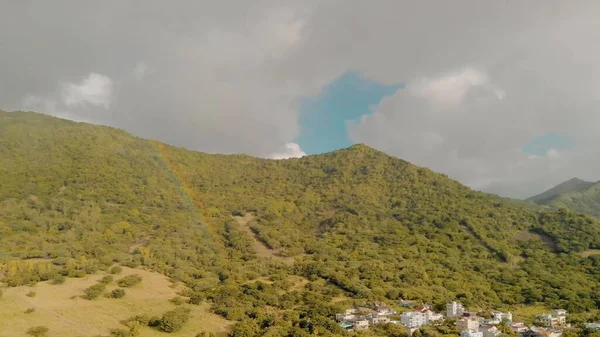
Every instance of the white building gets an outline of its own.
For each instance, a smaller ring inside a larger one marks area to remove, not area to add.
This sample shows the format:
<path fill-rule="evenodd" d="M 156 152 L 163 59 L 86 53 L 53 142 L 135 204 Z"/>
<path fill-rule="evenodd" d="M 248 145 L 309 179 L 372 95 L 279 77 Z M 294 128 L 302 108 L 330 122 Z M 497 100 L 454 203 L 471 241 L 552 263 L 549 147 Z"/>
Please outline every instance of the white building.
<path fill-rule="evenodd" d="M 424 313 L 416 311 L 412 312 L 408 312 L 402 313 L 401 318 L 401 323 L 406 327 L 421 327 L 421 326 L 426 324 L 427 321 L 426 316 Z"/>
<path fill-rule="evenodd" d="M 354 322 L 354 329 L 357 330 L 365 330 L 369 328 L 369 321 L 367 320 L 358 320 Z"/>
<path fill-rule="evenodd" d="M 495 318 L 485 319 L 483 320 L 482 324 L 485 325 L 499 325 L 502 321 L 500 319 L 493 317 Z"/>
<path fill-rule="evenodd" d="M 585 323 L 585 327 L 589 329 L 595 329 L 600 330 L 600 323 Z"/>
<path fill-rule="evenodd" d="M 512 322 L 512 319 L 513 317 L 511 312 L 504 313 L 499 311 L 492 311 L 492 316 L 498 320 L 501 321 L 505 319 L 510 322 Z"/>
<path fill-rule="evenodd" d="M 462 316 L 464 312 L 464 308 L 462 304 L 458 302 L 454 301 L 452 302 L 447 304 L 446 311 L 446 316 L 450 318 L 457 318 Z"/>
<path fill-rule="evenodd" d="M 425 314 L 426 322 L 426 324 L 432 324 L 436 322 L 441 321 L 445 318 L 444 317 L 442 314 L 436 313 L 430 310 L 428 310 L 423 314 Z"/>
<path fill-rule="evenodd" d="M 389 318 L 384 316 L 375 316 L 370 319 L 371 324 L 374 325 L 389 323 L 391 322 Z"/>
<path fill-rule="evenodd" d="M 460 319 L 456 321 L 456 326 L 459 331 L 470 330 L 474 330 L 472 331 L 479 329 L 480 325 L 478 321 L 472 318 L 466 318 L 466 317 Z"/>
<path fill-rule="evenodd" d="M 483 337 L 483 332 L 478 331 L 474 330 L 464 330 L 460 333 L 460 337 Z"/>
<path fill-rule="evenodd" d="M 511 324 L 511 328 L 514 332 L 519 333 L 527 332 L 528 328 L 524 323 L 520 322 L 514 322 Z"/>
<path fill-rule="evenodd" d="M 483 333 L 483 337 L 497 337 L 502 334 L 501 333 L 496 326 L 484 326 L 479 329 L 479 331 Z"/>
<path fill-rule="evenodd" d="M 523 334 L 526 335 L 531 336 L 552 337 L 562 337 L 562 333 L 563 334 L 561 330 L 555 330 L 546 328 L 542 328 L 534 326 L 530 327 L 528 331 Z"/>
<path fill-rule="evenodd" d="M 342 314 L 336 314 L 336 321 L 339 322 L 349 321 L 353 321 L 357 319 L 357 317 L 355 314 L 351 313 L 346 313 Z"/>

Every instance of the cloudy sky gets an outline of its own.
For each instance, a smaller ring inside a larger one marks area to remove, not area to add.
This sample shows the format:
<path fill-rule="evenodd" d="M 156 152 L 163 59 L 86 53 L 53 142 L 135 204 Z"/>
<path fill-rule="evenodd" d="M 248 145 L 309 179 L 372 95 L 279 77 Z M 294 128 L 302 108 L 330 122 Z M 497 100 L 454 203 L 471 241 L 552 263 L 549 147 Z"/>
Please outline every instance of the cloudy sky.
<path fill-rule="evenodd" d="M 571 177 L 600 180 L 600 1 L 515 1 L 289 0 L 158 1 L 0 0 L 0 108 L 6 110 L 33 110 L 71 119 L 120 127 L 136 135 L 210 153 L 245 153 L 261 157 L 282 158 L 329 151 L 355 143 L 362 143 L 448 175 L 476 189 L 513 197 L 528 197 Z"/>

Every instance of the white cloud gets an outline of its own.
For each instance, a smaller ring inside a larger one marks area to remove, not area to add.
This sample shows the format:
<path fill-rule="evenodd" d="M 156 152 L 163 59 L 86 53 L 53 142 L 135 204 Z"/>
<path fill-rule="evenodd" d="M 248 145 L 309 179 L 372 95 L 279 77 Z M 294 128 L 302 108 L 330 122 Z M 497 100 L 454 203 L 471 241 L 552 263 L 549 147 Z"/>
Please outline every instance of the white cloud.
<path fill-rule="evenodd" d="M 279 150 L 278 152 L 274 153 L 269 156 L 270 159 L 275 159 L 280 160 L 278 159 L 298 158 L 306 155 L 306 153 L 302 150 L 298 144 L 290 142 L 290 143 L 285 144 L 284 148 Z"/>
<path fill-rule="evenodd" d="M 39 112 L 62 118 L 80 122 L 86 122 L 90 123 L 94 121 L 79 114 L 71 111 L 57 100 L 55 97 L 49 96 L 44 96 L 28 95 L 23 100 L 21 105 L 23 110 Z"/>
<path fill-rule="evenodd" d="M 62 83 L 62 100 L 66 106 L 72 108 L 80 106 L 85 106 L 89 104 L 96 106 L 100 106 L 108 109 L 112 100 L 113 88 L 113 81 L 109 78 L 103 75 L 95 73 L 91 73 L 78 84 L 70 83 Z"/>
<path fill-rule="evenodd" d="M 510 196 L 534 195 L 539 189 L 575 176 L 596 180 L 600 171 L 600 159 L 593 145 L 600 143 L 600 65 L 600 19 L 600 3 L 587 1 L 534 0 L 523 2 L 460 0 L 442 2 L 434 0 L 408 1 L 381 0 L 377 2 L 333 0 L 185 1 L 172 2 L 147 0 L 142 8 L 132 2 L 110 1 L 99 4 L 69 3 L 69 12 L 51 2 L 39 2 L 27 7 L 16 1 L 0 10 L 0 38 L 7 53 L 2 54 L 0 73 L 11 81 L 0 85 L 0 104 L 5 108 L 22 108 L 22 98 L 34 93 L 40 107 L 125 129 L 137 135 L 207 152 L 262 154 L 277 153 L 279 145 L 294 141 L 298 134 L 298 101 L 319 92 L 324 86 L 347 71 L 356 71 L 377 82 L 406 84 L 409 90 L 400 90 L 373 108 L 374 114 L 351 124 L 351 138 L 444 173 L 472 186 Z M 556 131 L 571 137 L 578 146 L 560 152 L 558 159 L 546 154 L 532 160 L 522 149 L 532 138 Z M 112 77 L 110 87 L 88 78 L 73 81 L 91 70 Z M 65 81 L 73 82 L 57 93 L 56 85 Z M 71 34 L 72 27 L 78 27 L 78 34 Z M 89 24 L 110 21 L 110 25 Z"/>
<path fill-rule="evenodd" d="M 559 159 L 560 157 L 560 152 L 557 150 L 553 148 L 551 148 L 546 152 L 546 156 L 551 159 Z"/>
<path fill-rule="evenodd" d="M 487 85 L 489 80 L 486 73 L 471 67 L 468 67 L 459 71 L 439 77 L 433 79 L 424 77 L 411 82 L 407 88 L 413 95 L 426 98 L 437 104 L 444 105 L 456 105 L 461 103 L 469 92 L 474 87 Z"/>

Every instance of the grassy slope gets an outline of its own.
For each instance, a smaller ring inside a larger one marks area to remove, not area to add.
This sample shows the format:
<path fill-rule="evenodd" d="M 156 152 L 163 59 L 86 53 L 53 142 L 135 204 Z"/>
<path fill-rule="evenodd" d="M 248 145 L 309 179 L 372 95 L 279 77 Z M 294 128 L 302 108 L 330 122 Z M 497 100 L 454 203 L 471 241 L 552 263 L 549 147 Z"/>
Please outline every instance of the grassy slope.
<path fill-rule="evenodd" d="M 108 328 L 125 328 L 119 322 L 137 314 L 159 315 L 176 307 L 167 300 L 176 296 L 180 287 L 173 288 L 167 278 L 160 274 L 125 267 L 122 275 L 115 275 L 115 279 L 132 274 L 137 274 L 143 277 L 142 283 L 134 287 L 126 289 L 127 295 L 121 299 L 110 299 L 101 297 L 92 301 L 80 298 L 84 289 L 96 283 L 104 274 L 100 273 L 83 279 L 70 279 L 63 285 L 53 285 L 45 281 L 33 287 L 25 286 L 7 289 L 0 301 L 0 337 L 23 337 L 29 327 L 43 325 L 48 327 L 52 336 L 76 337 L 108 335 Z M 199 332 L 209 331 L 224 335 L 232 323 L 208 312 L 208 305 L 193 307 L 191 323 L 186 325 L 184 329 L 171 335 L 176 336 L 192 336 Z M 142 327 L 140 337 L 164 336 L 164 333 Z M 25 295 L 32 291 L 37 292 L 34 298 Z M 108 292 L 117 286 L 113 283 L 106 288 Z M 23 312 L 30 308 L 34 308 L 35 312 L 28 314 Z"/>

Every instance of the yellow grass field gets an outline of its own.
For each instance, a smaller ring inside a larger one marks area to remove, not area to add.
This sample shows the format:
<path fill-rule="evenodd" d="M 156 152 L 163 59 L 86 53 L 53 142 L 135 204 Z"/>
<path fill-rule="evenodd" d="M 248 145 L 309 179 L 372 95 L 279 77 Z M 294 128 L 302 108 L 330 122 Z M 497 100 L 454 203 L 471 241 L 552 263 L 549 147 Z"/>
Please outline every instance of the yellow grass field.
<path fill-rule="evenodd" d="M 102 296 L 94 300 L 88 300 L 81 298 L 84 289 L 96 283 L 107 274 L 99 273 L 80 279 L 69 278 L 63 285 L 53 285 L 47 282 L 42 282 L 32 287 L 26 286 L 4 289 L 4 294 L 0 299 L 0 337 L 22 337 L 30 327 L 43 325 L 49 328 L 49 337 L 87 337 L 108 336 L 111 328 L 127 328 L 119 322 L 137 314 L 143 314 L 160 316 L 165 312 L 173 309 L 176 306 L 167 300 L 176 297 L 181 286 L 175 287 L 163 275 L 138 269 L 123 267 L 123 274 L 113 276 L 115 280 L 127 275 L 138 274 L 143 278 L 141 283 L 131 288 L 126 288 L 126 297 L 119 299 L 110 299 Z M 209 312 L 207 303 L 199 306 L 191 306 L 191 318 L 180 332 L 168 334 L 144 326 L 140 331 L 140 337 L 193 337 L 201 331 L 213 332 L 220 336 L 225 336 L 233 323 Z M 106 287 L 108 292 L 117 287 L 114 281 Z M 32 291 L 36 292 L 36 297 L 29 297 L 25 295 Z M 36 309 L 31 314 L 24 313 L 29 308 Z"/>

